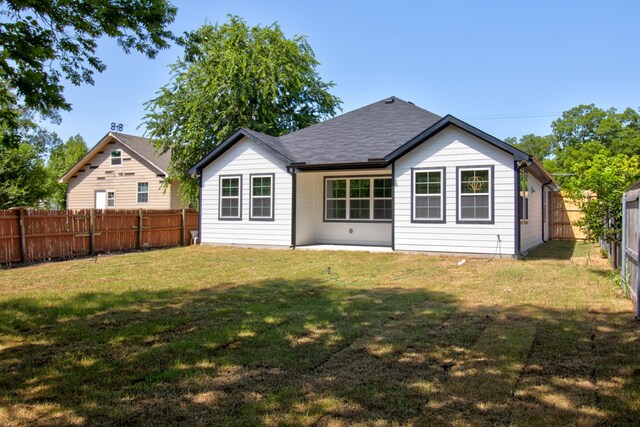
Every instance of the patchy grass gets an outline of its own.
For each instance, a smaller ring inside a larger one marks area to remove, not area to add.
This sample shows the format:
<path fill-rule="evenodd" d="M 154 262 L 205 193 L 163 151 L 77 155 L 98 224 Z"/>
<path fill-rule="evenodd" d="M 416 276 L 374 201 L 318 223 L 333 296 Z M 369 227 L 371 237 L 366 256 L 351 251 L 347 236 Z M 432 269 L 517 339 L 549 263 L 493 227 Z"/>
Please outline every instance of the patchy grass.
<path fill-rule="evenodd" d="M 459 258 L 416 255 L 234 249 L 202 246 L 102 257 L 95 263 L 84 259 L 0 271 L 0 425 L 138 424 L 233 425 L 567 425 L 636 425 L 640 415 L 640 325 L 633 320 L 631 303 L 612 287 L 612 273 L 591 245 L 552 241 L 523 261 L 472 259 L 459 268 Z"/>

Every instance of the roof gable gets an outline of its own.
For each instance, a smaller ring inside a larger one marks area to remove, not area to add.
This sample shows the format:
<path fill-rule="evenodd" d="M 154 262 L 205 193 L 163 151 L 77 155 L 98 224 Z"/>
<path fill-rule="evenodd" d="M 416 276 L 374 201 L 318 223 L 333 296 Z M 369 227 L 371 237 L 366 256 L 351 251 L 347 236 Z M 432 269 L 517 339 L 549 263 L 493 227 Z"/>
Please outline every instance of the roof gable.
<path fill-rule="evenodd" d="M 286 164 L 294 163 L 294 160 L 285 154 L 285 150 L 279 145 L 277 137 L 270 136 L 259 132 L 243 128 L 241 128 L 220 144 L 187 171 L 190 174 L 200 174 L 205 167 L 214 161 L 238 142 L 246 137 L 265 148 Z"/>
<path fill-rule="evenodd" d="M 146 138 L 121 133 L 109 132 L 95 145 L 83 157 L 58 180 L 62 183 L 68 183 L 69 179 L 74 175 L 88 162 L 92 159 L 110 142 L 115 140 L 119 142 L 151 167 L 168 176 L 167 170 L 171 156 L 170 151 L 159 155 L 156 151 L 150 140 Z"/>
<path fill-rule="evenodd" d="M 395 161 L 443 130 L 449 126 L 454 126 L 459 128 L 496 147 L 513 155 L 515 160 L 532 160 L 530 155 L 458 119 L 452 115 L 448 115 L 443 118 L 413 138 L 386 155 L 385 159 L 390 162 Z"/>

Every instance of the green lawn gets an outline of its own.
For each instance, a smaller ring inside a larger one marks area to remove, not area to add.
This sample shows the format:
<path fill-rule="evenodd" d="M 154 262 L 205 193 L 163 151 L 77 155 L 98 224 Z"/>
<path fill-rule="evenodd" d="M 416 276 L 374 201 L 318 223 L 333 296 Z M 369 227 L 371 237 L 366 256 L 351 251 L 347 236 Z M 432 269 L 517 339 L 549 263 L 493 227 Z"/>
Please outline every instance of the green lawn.
<path fill-rule="evenodd" d="M 45 264 L 0 271 L 0 425 L 134 424 L 139 425 L 461 425 L 637 425 L 640 418 L 640 323 L 633 320 L 632 305 L 614 286 L 614 275 L 593 246 L 555 241 L 544 246 L 524 261 L 471 258 L 459 268 L 460 257 L 435 257 L 422 255 L 232 249 L 201 246 L 103 257 Z"/>

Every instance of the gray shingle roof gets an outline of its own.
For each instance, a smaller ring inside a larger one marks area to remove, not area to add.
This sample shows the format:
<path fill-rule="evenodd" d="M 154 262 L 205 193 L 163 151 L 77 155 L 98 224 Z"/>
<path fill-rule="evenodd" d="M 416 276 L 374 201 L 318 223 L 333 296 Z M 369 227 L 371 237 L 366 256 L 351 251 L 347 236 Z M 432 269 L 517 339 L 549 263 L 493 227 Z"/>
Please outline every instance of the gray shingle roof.
<path fill-rule="evenodd" d="M 138 154 L 164 171 L 167 172 L 171 156 L 171 151 L 161 154 L 158 153 L 155 148 L 150 139 L 146 138 L 122 133 L 112 132 L 113 136 L 114 136 L 123 143 L 128 146 Z"/>
<path fill-rule="evenodd" d="M 442 117 L 395 97 L 390 97 L 328 120 L 280 137 L 273 141 L 263 141 L 297 162 L 312 164 L 365 162 L 373 158 L 382 158 L 438 121 Z"/>

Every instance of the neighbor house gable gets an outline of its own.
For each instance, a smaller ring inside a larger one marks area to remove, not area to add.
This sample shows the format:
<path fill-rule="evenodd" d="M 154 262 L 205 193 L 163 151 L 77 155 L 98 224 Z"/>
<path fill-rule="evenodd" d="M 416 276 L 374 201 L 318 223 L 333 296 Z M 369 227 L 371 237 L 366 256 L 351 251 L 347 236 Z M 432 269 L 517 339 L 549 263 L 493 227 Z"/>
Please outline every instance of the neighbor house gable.
<path fill-rule="evenodd" d="M 152 169 L 168 177 L 167 168 L 165 164 L 161 165 L 157 155 L 155 159 L 150 158 L 149 153 L 142 153 L 149 150 L 142 150 L 139 140 L 144 141 L 151 146 L 146 139 L 134 136 L 109 132 L 93 147 L 87 152 L 83 158 L 79 161 L 59 179 L 59 183 L 69 183 L 70 179 L 88 164 L 102 151 L 111 143 L 116 141 L 123 145 L 132 154 L 136 155 L 138 159 Z M 166 160 L 161 163 L 167 163 Z"/>

